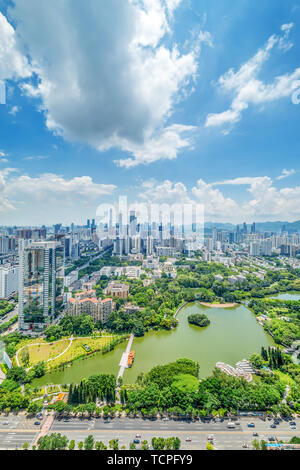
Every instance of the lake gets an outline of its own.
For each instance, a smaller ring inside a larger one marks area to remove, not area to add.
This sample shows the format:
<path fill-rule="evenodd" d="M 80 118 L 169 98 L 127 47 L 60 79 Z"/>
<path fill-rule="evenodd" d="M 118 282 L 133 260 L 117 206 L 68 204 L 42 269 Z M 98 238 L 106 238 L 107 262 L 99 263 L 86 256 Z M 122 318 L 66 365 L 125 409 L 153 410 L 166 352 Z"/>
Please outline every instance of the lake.
<path fill-rule="evenodd" d="M 180 358 L 188 358 L 200 363 L 200 377 L 206 377 L 211 373 L 217 362 L 225 362 L 234 366 L 238 361 L 248 358 L 253 352 L 260 352 L 262 346 L 266 347 L 275 345 L 272 339 L 257 322 L 255 317 L 249 309 L 242 305 L 232 308 L 213 308 L 205 307 L 196 302 L 188 305 L 181 310 L 178 316 L 179 324 L 176 329 L 169 331 L 151 331 L 141 338 L 135 338 L 133 344 L 135 352 L 135 361 L 132 368 L 125 370 L 123 378 L 124 383 L 134 383 L 138 375 L 142 372 L 146 373 L 154 366 L 174 361 Z M 117 346 L 115 350 L 105 355 L 99 354 L 77 361 L 71 366 L 62 371 L 50 373 L 41 378 L 34 381 L 34 385 L 77 383 L 83 378 L 98 373 L 108 373 L 117 374 L 121 357 L 126 347 L 126 342 Z M 207 328 L 201 328 L 188 324 L 187 317 L 193 313 L 205 313 L 212 322 Z"/>

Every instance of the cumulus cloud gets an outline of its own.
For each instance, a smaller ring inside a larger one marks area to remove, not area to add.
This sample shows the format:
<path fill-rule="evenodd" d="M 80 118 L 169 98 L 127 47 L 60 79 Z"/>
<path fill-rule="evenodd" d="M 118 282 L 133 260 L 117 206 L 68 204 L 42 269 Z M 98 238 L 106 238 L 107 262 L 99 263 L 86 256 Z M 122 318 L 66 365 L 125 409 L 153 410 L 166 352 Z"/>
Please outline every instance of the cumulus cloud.
<path fill-rule="evenodd" d="M 179 151 L 185 148 L 191 148 L 192 144 L 192 135 L 193 131 L 196 131 L 196 127 L 191 126 L 174 125 L 167 127 L 146 138 L 142 144 L 134 143 L 127 141 L 123 141 L 121 144 L 121 148 L 125 151 L 130 152 L 134 158 L 123 159 L 116 161 L 119 166 L 129 168 L 137 165 L 141 163 L 151 163 L 160 159 L 167 159 L 171 160 L 176 158 Z"/>
<path fill-rule="evenodd" d="M 269 176 L 262 177 L 244 177 L 210 183 L 207 183 L 200 178 L 194 187 L 189 188 L 181 182 L 174 183 L 167 180 L 163 182 L 148 181 L 143 184 L 143 191 L 139 196 L 149 203 L 186 204 L 191 204 L 195 203 L 200 204 L 204 207 L 205 216 L 205 220 L 239 223 L 245 220 L 249 221 L 284 220 L 294 221 L 300 218 L 300 187 L 287 187 L 279 190 L 274 186 L 273 181 Z M 236 185 L 245 186 L 246 190 L 240 192 L 237 200 L 230 197 L 225 196 L 221 190 L 215 186 Z"/>
<path fill-rule="evenodd" d="M 31 76 L 32 71 L 27 59 L 17 45 L 17 41 L 15 31 L 4 15 L 0 11 L 0 39 L 1 37 L 0 46 L 0 80 L 11 79 L 17 79 L 29 77 Z"/>
<path fill-rule="evenodd" d="M 181 204 L 190 203 L 190 198 L 188 195 L 188 191 L 185 185 L 181 182 L 173 183 L 166 179 L 163 183 L 158 183 L 154 180 L 150 180 L 143 183 L 142 187 L 143 191 L 139 196 L 144 200 L 150 203 L 165 204 Z"/>
<path fill-rule="evenodd" d="M 55 214 L 59 214 L 60 219 L 67 218 L 71 207 L 74 209 L 73 213 L 77 211 L 77 215 L 82 208 L 89 208 L 92 203 L 96 204 L 99 198 L 113 194 L 116 189 L 115 185 L 95 183 L 90 176 L 84 176 L 67 179 L 52 173 L 43 174 L 37 177 L 33 177 L 26 175 L 19 175 L 19 170 L 12 168 L 6 168 L 0 172 L 0 211 L 10 218 L 10 211 L 14 209 L 14 216 L 22 219 L 23 223 L 32 223 L 33 217 L 39 224 L 45 216 L 52 217 L 55 221 Z M 60 203 L 64 201 L 63 207 Z M 24 214 L 24 207 L 27 208 Z"/>
<path fill-rule="evenodd" d="M 11 38 L 10 52 L 7 56 L 18 56 L 25 46 L 30 58 L 30 70 L 26 59 L 19 57 L 19 67 L 14 67 L 19 78 L 27 77 L 31 72 L 36 79 L 23 82 L 23 92 L 39 100 L 39 107 L 44 112 L 47 128 L 70 141 L 87 143 L 101 151 L 115 146 L 133 155 L 119 164 L 126 167 L 141 163 L 148 163 L 163 158 L 176 158 L 180 149 L 189 147 L 191 126 L 165 124 L 173 113 L 175 104 L 182 98 L 197 74 L 199 49 L 195 46 L 186 53 L 181 53 L 177 45 L 170 40 L 166 46 L 165 36 L 172 32 L 173 15 L 181 0 L 112 0 L 108 2 L 72 0 L 45 2 L 34 0 L 15 0 L 13 7 L 9 8 L 9 15 L 16 27 L 16 31 L 3 16 L 2 21 L 6 25 L 5 38 Z M 202 35 L 202 42 L 211 42 L 207 32 Z"/>
<path fill-rule="evenodd" d="M 295 90 L 299 89 L 300 68 L 295 69 L 293 72 L 275 77 L 272 83 L 266 84 L 258 78 L 263 66 L 269 59 L 272 51 L 276 45 L 281 49 L 285 51 L 291 48 L 294 45 L 288 41 L 289 33 L 293 26 L 293 23 L 281 26 L 283 36 L 272 35 L 261 49 L 237 71 L 231 69 L 218 79 L 218 85 L 222 91 L 233 94 L 234 98 L 229 109 L 220 113 L 212 113 L 207 116 L 205 127 L 214 127 L 228 125 L 232 125 L 241 119 L 243 111 L 247 109 L 250 104 L 255 105 L 260 105 L 291 96 Z"/>

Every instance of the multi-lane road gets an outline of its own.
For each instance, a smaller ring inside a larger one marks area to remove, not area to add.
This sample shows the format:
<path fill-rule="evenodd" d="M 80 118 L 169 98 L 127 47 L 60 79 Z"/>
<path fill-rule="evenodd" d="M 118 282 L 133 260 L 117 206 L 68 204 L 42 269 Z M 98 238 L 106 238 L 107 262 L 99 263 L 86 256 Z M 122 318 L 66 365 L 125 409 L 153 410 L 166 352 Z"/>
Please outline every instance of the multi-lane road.
<path fill-rule="evenodd" d="M 167 421 L 158 420 L 152 421 L 140 419 L 116 418 L 106 423 L 101 419 L 77 419 L 54 421 L 51 430 L 53 432 L 59 432 L 66 435 L 70 439 L 77 441 L 83 440 L 90 434 L 94 435 L 95 440 L 102 441 L 107 444 L 110 439 L 119 439 L 120 447 L 125 445 L 127 449 L 137 433 L 144 439 L 151 442 L 152 437 L 179 437 L 182 443 L 182 448 L 194 450 L 199 449 L 205 449 L 208 435 L 213 434 L 215 439 L 215 447 L 218 449 L 242 449 L 243 444 L 247 444 L 251 447 L 253 439 L 265 440 L 268 441 L 268 437 L 273 436 L 279 440 L 288 441 L 295 435 L 300 435 L 298 430 L 292 430 L 288 422 L 284 421 L 274 429 L 270 428 L 271 421 L 263 421 L 259 419 L 255 419 L 255 428 L 248 428 L 246 424 L 254 418 L 248 419 L 242 418 L 239 425 L 234 429 L 227 429 L 228 420 L 220 423 L 212 422 L 206 423 L 199 421 L 194 422 L 176 421 L 171 420 Z M 185 442 L 188 437 L 192 437 L 192 442 Z M 259 434 L 258 438 L 253 436 L 254 432 Z M 300 428 L 300 421 L 299 419 L 297 428 Z"/>
<path fill-rule="evenodd" d="M 54 420 L 49 433 L 57 432 L 67 436 L 69 440 L 82 441 L 91 433 L 96 441 L 103 441 L 107 446 L 110 439 L 119 439 L 120 449 L 123 445 L 128 449 L 136 434 L 141 435 L 141 440 L 147 440 L 150 444 L 153 437 L 179 437 L 182 444 L 182 449 L 191 450 L 205 450 L 208 436 L 213 434 L 215 448 L 222 450 L 241 450 L 244 443 L 250 446 L 254 438 L 267 441 L 270 435 L 279 440 L 288 441 L 294 436 L 300 437 L 300 419 L 296 420 L 298 429 L 292 430 L 288 422 L 283 421 L 274 429 L 270 428 L 271 422 L 252 418 L 248 419 L 242 418 L 236 428 L 231 430 L 227 428 L 228 420 L 221 423 L 212 422 L 208 423 L 198 422 L 167 421 L 157 420 L 153 421 L 138 419 L 118 418 L 112 419 L 106 424 L 102 418 L 82 419 Z M 7 418 L 0 417 L 0 449 L 7 449 L 22 448 L 24 442 L 33 443 L 41 426 L 34 426 L 35 419 L 28 419 L 23 416 L 11 416 Z M 250 421 L 255 423 L 255 428 L 248 428 L 246 424 Z M 186 438 L 192 438 L 192 442 L 187 442 Z M 258 433 L 258 437 L 253 436 L 253 432 Z M 3 422 L 9 423 L 4 425 Z"/>

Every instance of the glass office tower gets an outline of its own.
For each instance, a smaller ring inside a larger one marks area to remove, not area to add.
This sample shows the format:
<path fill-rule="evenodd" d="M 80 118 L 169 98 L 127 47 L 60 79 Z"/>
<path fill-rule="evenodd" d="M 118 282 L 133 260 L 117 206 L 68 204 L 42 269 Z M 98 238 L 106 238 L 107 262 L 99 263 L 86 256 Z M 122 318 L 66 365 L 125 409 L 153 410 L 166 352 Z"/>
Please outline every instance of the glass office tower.
<path fill-rule="evenodd" d="M 63 241 L 28 242 L 24 240 L 20 240 L 19 249 L 19 327 L 20 331 L 40 331 L 47 327 L 55 318 L 63 304 L 64 274 L 64 245 Z"/>

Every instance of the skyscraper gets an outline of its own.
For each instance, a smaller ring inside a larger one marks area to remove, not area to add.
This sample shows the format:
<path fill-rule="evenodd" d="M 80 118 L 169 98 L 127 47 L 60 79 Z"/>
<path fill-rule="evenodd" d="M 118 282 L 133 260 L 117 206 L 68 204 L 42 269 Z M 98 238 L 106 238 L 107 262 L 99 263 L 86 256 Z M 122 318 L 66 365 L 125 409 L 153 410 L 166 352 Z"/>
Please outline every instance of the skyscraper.
<path fill-rule="evenodd" d="M 19 250 L 19 328 L 21 331 L 36 330 L 43 330 L 55 318 L 59 308 L 63 302 L 64 258 L 64 245 L 63 241 L 34 242 L 27 242 L 20 239 Z"/>

